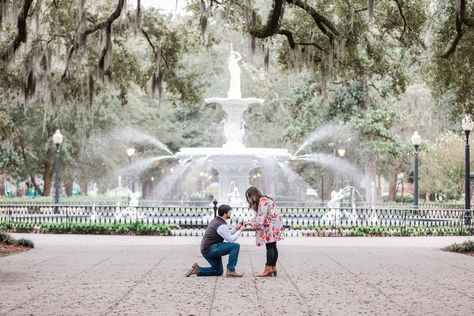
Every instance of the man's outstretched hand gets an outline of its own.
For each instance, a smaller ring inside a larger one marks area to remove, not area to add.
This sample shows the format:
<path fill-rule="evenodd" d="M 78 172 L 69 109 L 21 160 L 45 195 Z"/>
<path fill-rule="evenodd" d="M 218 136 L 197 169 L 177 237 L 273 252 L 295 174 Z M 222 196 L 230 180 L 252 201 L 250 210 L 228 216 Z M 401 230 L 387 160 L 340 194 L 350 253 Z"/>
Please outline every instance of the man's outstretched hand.
<path fill-rule="evenodd" d="M 245 231 L 246 229 L 246 225 L 245 227 L 246 223 L 244 222 L 239 222 L 238 225 L 237 223 L 235 228 L 236 230 Z"/>

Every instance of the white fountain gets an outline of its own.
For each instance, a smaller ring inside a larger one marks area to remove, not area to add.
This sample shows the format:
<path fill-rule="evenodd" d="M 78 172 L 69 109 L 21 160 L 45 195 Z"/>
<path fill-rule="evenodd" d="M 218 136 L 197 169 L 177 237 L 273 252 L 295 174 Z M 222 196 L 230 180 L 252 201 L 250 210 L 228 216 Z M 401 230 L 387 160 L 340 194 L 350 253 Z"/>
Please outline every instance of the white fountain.
<path fill-rule="evenodd" d="M 242 58 L 240 54 L 232 49 L 232 45 L 230 55 L 228 62 L 228 68 L 230 75 L 230 83 L 227 98 L 214 97 L 205 99 L 205 103 L 217 103 L 221 105 L 226 114 L 226 118 L 224 124 L 224 131 L 226 139 L 226 143 L 221 147 L 210 147 L 182 148 L 176 155 L 180 163 L 199 158 L 205 158 L 207 161 L 207 166 L 217 171 L 219 175 L 219 185 L 220 189 L 219 198 L 219 202 L 225 202 L 237 205 L 243 205 L 244 201 L 242 193 L 249 187 L 249 177 L 250 171 L 256 168 L 264 168 L 264 161 L 270 159 L 278 163 L 286 162 L 290 160 L 292 156 L 286 149 L 268 148 L 252 148 L 246 147 L 243 143 L 243 137 L 245 133 L 243 117 L 242 116 L 250 104 L 262 104 L 264 99 L 252 98 L 241 98 L 240 77 L 241 73 L 239 62 Z"/>
<path fill-rule="evenodd" d="M 326 205 L 331 209 L 323 215 L 320 220 L 324 222 L 332 224 L 337 223 L 344 219 L 348 222 L 354 222 L 358 220 L 360 216 L 357 214 L 356 197 L 356 193 L 358 196 L 360 201 L 363 201 L 362 195 L 360 193 L 355 187 L 351 186 L 347 186 L 342 188 L 338 191 L 331 191 L 331 199 Z M 378 222 L 378 218 L 376 213 L 374 209 L 373 209 L 370 216 L 368 217 L 367 221 L 374 224 Z M 350 202 L 350 207 L 345 207 L 341 208 L 341 204 L 344 198 L 349 198 Z"/>

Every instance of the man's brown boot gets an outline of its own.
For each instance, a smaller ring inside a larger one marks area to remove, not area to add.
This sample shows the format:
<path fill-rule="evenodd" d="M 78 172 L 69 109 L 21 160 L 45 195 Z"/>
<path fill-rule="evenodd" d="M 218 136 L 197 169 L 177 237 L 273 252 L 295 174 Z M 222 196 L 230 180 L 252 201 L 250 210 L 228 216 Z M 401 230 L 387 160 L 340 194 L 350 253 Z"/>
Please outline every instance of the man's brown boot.
<path fill-rule="evenodd" d="M 273 275 L 273 271 L 272 266 L 266 265 L 265 264 L 265 268 L 262 274 L 258 275 L 258 277 L 272 277 Z"/>
<path fill-rule="evenodd" d="M 241 277 L 244 275 L 236 273 L 235 271 L 232 271 L 228 269 L 227 268 L 226 277 Z"/>
<path fill-rule="evenodd" d="M 194 263 L 190 269 L 186 272 L 185 277 L 188 277 L 193 274 L 197 274 L 199 272 L 200 268 L 198 264 L 196 263 Z"/>
<path fill-rule="evenodd" d="M 277 276 L 277 270 L 276 265 L 274 266 L 272 266 L 273 275 L 276 276 Z"/>

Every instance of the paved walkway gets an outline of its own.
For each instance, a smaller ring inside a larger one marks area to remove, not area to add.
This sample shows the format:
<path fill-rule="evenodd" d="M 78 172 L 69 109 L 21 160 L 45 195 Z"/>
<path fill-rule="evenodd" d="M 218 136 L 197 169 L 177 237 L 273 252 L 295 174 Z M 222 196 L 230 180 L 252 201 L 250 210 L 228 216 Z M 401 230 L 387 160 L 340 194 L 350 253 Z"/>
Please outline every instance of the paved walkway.
<path fill-rule="evenodd" d="M 0 315 L 247 315 L 474 315 L 474 257 L 440 251 L 440 247 L 469 239 L 465 237 L 383 238 L 288 238 L 280 244 L 279 276 L 275 278 L 254 278 L 254 274 L 263 270 L 264 250 L 253 246 L 253 238 L 242 238 L 238 270 L 245 274 L 244 278 L 230 279 L 224 277 L 186 278 L 182 275 L 193 262 L 205 263 L 198 246 L 200 238 L 190 237 L 78 236 L 74 235 L 26 235 L 37 244 L 34 250 L 0 259 Z"/>

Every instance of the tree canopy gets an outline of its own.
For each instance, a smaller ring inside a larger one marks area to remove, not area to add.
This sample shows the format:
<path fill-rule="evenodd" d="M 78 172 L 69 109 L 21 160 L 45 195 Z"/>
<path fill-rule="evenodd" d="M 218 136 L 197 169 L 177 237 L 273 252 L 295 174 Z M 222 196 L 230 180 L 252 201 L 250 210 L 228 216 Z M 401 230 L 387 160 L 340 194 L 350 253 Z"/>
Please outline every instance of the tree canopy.
<path fill-rule="evenodd" d="M 293 151 L 313 130 L 330 122 L 347 125 L 354 130 L 354 137 L 332 140 L 346 145 L 351 161 L 372 178 L 379 173 L 394 181 L 398 172 L 408 172 L 411 149 L 407 138 L 417 128 L 428 141 L 439 145 L 425 146 L 427 152 L 449 148 L 438 143 L 446 131 L 460 132 L 460 117 L 474 110 L 474 53 L 472 49 L 474 10 L 474 1 L 349 0 L 190 0 L 187 15 L 173 16 L 153 7 L 144 7 L 141 1 L 111 0 L 96 1 L 76 0 L 0 0 L 0 173 L 13 179 L 30 179 L 35 185 L 35 177 L 39 175 L 49 183 L 53 173 L 54 148 L 49 140 L 56 129 L 60 128 L 68 137 L 63 157 L 67 181 L 92 181 L 125 163 L 126 156 L 113 157 L 97 144 L 101 136 L 126 126 L 137 127 L 162 140 L 173 152 L 184 146 L 221 146 L 224 114 L 218 105 L 204 105 L 203 96 L 225 94 L 227 79 L 224 64 L 230 42 L 244 55 L 242 86 L 244 94 L 265 98 L 263 106 L 251 106 L 245 114 L 247 145 L 285 147 Z M 317 184 L 317 174 L 299 163 L 294 166 L 313 186 Z M 454 197 L 462 191 L 455 180 L 446 195 Z M 429 159 L 434 164 L 443 164 L 445 160 Z M 152 149 L 140 147 L 142 154 Z M 427 192 L 435 187 L 424 184 Z M 433 171 L 422 169 L 428 177 Z M 321 150 L 332 150 L 322 145 Z"/>

